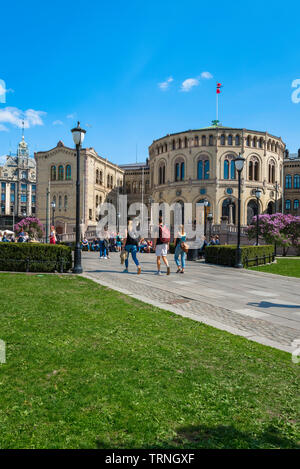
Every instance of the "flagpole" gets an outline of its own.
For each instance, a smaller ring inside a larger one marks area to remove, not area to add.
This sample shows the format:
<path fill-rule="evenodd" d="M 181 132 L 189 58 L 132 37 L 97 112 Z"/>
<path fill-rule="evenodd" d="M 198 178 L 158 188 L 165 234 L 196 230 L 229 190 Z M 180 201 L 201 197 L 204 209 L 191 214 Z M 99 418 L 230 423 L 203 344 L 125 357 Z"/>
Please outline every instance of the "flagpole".
<path fill-rule="evenodd" d="M 216 119 L 218 122 L 218 93 L 216 93 Z"/>

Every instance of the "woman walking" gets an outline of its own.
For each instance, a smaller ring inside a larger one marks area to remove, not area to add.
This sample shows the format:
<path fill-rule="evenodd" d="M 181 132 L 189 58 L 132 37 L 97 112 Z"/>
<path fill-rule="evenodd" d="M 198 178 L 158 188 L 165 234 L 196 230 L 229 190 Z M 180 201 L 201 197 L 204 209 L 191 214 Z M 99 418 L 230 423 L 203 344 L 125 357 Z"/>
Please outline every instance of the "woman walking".
<path fill-rule="evenodd" d="M 175 248 L 175 253 L 174 257 L 176 265 L 177 265 L 177 269 L 176 273 L 179 273 L 184 274 L 186 255 L 186 251 L 183 249 L 186 241 L 186 234 L 184 230 L 184 226 L 180 224 L 179 230 L 174 240 Z M 181 257 L 181 261 L 179 261 L 179 256 Z"/>
<path fill-rule="evenodd" d="M 125 240 L 124 241 L 124 245 L 123 247 L 127 253 L 127 257 L 125 260 L 125 268 L 124 272 L 126 273 L 128 272 L 129 258 L 129 254 L 131 253 L 133 261 L 137 267 L 137 274 L 141 274 L 141 268 L 139 262 L 137 258 L 137 254 L 139 241 L 139 235 L 138 237 L 134 237 L 133 229 L 131 220 L 128 221 L 127 235 Z"/>

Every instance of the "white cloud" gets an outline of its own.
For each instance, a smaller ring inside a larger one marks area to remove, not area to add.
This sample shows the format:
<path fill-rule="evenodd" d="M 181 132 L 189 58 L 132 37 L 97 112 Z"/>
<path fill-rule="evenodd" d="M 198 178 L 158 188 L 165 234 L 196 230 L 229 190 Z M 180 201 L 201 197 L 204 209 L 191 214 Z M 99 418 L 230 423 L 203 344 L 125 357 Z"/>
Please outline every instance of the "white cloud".
<path fill-rule="evenodd" d="M 14 107 L 7 107 L 0 110 L 0 124 L 10 124 L 22 129 L 23 121 L 24 121 L 24 128 L 27 128 L 38 125 L 43 125 L 42 116 L 46 114 L 45 112 L 41 111 L 37 111 L 33 109 L 29 109 L 25 111 L 19 109 Z M 6 126 L 1 125 L 5 128 Z"/>
<path fill-rule="evenodd" d="M 201 74 L 201 78 L 206 79 L 212 79 L 213 77 L 213 75 L 209 72 L 205 71 L 207 72 L 202 72 Z"/>
<path fill-rule="evenodd" d="M 199 80 L 196 78 L 190 78 L 185 80 L 184 80 L 182 84 L 181 85 L 181 91 L 185 92 L 189 92 L 192 88 L 199 85 Z"/>
<path fill-rule="evenodd" d="M 159 88 L 164 91 L 168 89 L 171 82 L 172 83 L 174 81 L 173 77 L 169 77 L 167 80 L 158 84 Z"/>
<path fill-rule="evenodd" d="M 63 122 L 60 120 L 55 120 L 55 122 L 54 120 L 52 124 L 55 125 L 63 125 Z"/>
<path fill-rule="evenodd" d="M 0 131 L 8 131 L 9 130 L 5 125 L 1 124 L 0 125 Z"/>
<path fill-rule="evenodd" d="M 66 117 L 69 119 L 75 119 L 76 115 L 76 113 L 71 113 L 73 114 L 68 114 Z"/>

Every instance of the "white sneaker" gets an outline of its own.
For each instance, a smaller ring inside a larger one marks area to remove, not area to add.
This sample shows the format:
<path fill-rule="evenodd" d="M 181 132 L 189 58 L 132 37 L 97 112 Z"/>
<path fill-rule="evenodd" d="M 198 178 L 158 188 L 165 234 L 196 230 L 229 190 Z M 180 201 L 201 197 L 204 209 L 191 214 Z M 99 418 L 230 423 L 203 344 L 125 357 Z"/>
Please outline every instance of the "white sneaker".
<path fill-rule="evenodd" d="M 105 259 L 107 259 L 106 255 L 104 258 Z"/>
<path fill-rule="evenodd" d="M 158 271 L 154 274 L 157 275 L 162 275 L 160 271 Z"/>

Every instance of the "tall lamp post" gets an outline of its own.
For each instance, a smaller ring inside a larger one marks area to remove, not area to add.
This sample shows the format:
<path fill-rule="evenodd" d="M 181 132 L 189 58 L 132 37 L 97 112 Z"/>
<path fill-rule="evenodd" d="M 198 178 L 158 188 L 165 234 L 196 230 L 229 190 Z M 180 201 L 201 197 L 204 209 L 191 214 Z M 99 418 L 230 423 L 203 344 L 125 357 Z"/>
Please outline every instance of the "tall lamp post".
<path fill-rule="evenodd" d="M 53 201 L 51 202 L 52 214 L 52 226 L 55 227 L 55 209 L 56 205 L 55 201 Z"/>
<path fill-rule="evenodd" d="M 238 222 L 237 241 L 236 258 L 236 262 L 235 267 L 237 268 L 241 268 L 243 267 L 242 260 L 242 253 L 240 244 L 241 230 L 241 173 L 243 169 L 245 161 L 245 159 L 240 155 L 234 160 L 235 162 L 235 167 L 237 171 L 238 175 Z"/>
<path fill-rule="evenodd" d="M 207 217 L 206 213 L 208 204 L 208 201 L 206 200 L 204 200 L 204 236 L 206 236 L 207 226 Z"/>
<path fill-rule="evenodd" d="M 258 188 L 255 191 L 255 195 L 257 202 L 257 208 L 256 231 L 256 246 L 260 245 L 259 244 L 259 206 L 259 201 L 261 196 L 262 190 Z"/>
<path fill-rule="evenodd" d="M 80 235 L 80 151 L 82 142 L 83 142 L 86 131 L 80 127 L 80 122 L 78 122 L 77 127 L 71 129 L 72 134 L 74 143 L 76 147 L 77 161 L 76 189 L 76 239 L 74 257 L 74 265 L 73 272 L 79 275 L 83 271 L 81 263 Z"/>
<path fill-rule="evenodd" d="M 212 234 L 212 226 L 213 214 L 211 213 L 210 212 L 207 216 L 207 220 L 209 223 L 209 238 L 211 238 Z"/>
<path fill-rule="evenodd" d="M 275 215 L 277 212 L 278 196 L 278 190 L 279 188 L 277 180 L 275 183 L 274 189 L 275 187 Z M 275 240 L 274 247 L 274 254 L 276 258 L 277 252 L 277 244 Z"/>

